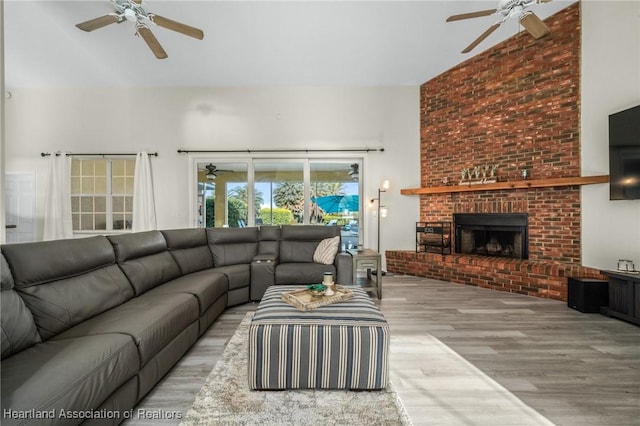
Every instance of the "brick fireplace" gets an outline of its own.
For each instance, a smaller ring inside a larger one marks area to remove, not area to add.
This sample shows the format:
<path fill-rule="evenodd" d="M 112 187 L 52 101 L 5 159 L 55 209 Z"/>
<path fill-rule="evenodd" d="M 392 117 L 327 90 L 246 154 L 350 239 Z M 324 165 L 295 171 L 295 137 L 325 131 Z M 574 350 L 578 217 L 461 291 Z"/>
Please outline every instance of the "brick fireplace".
<path fill-rule="evenodd" d="M 421 187 L 439 187 L 457 183 L 461 178 L 460 169 L 497 165 L 498 181 L 520 181 L 524 169 L 531 179 L 580 176 L 580 6 L 577 2 L 544 21 L 552 31 L 549 37 L 537 40 L 522 32 L 421 85 Z M 482 257 L 477 254 L 457 253 L 449 256 L 401 251 L 386 251 L 387 269 L 391 272 L 422 276 L 566 301 L 568 276 L 600 277 L 599 271 L 581 266 L 581 210 L 579 186 L 483 191 L 479 184 L 476 191 L 420 195 L 420 221 L 454 221 L 454 214 L 522 214 L 528 217 L 527 257 Z M 454 238 L 455 246 L 462 243 Z"/>
<path fill-rule="evenodd" d="M 454 213 L 455 252 L 462 254 L 473 254 L 481 256 L 491 256 L 512 259 L 528 259 L 528 214 L 498 213 Z"/>

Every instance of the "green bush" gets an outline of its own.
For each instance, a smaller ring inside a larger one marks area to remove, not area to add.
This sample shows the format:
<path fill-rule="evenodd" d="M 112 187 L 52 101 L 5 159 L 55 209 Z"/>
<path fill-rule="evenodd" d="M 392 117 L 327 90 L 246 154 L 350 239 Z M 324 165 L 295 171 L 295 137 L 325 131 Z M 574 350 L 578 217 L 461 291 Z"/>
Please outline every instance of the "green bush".
<path fill-rule="evenodd" d="M 287 209 L 281 208 L 264 208 L 260 210 L 260 217 L 264 225 L 274 225 L 291 224 L 293 221 L 293 215 L 291 211 Z"/>
<path fill-rule="evenodd" d="M 245 227 L 247 222 L 247 214 L 246 203 L 239 199 L 230 197 L 228 200 L 228 223 L 229 227 L 234 228 L 240 226 L 239 221 L 242 220 Z"/>
<path fill-rule="evenodd" d="M 215 225 L 215 202 L 213 197 L 210 197 L 205 199 L 206 210 L 205 227 L 214 227 Z"/>

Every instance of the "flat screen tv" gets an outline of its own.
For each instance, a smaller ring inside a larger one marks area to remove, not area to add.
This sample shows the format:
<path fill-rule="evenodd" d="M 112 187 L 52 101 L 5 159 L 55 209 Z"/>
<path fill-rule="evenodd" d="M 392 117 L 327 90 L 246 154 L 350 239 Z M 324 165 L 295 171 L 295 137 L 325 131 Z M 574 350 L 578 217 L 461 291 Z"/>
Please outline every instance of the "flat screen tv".
<path fill-rule="evenodd" d="M 610 200 L 625 200 L 640 199 L 640 105 L 614 114 L 609 115 L 609 143 L 610 185 Z"/>

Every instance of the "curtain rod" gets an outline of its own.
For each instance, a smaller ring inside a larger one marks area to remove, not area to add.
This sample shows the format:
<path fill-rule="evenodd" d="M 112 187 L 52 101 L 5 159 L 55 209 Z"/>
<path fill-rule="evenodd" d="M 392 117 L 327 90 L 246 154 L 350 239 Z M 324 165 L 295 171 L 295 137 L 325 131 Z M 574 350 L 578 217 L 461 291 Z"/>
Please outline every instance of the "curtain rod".
<path fill-rule="evenodd" d="M 67 153 L 66 156 L 103 156 L 101 157 L 110 156 L 136 156 L 138 153 Z M 62 154 L 58 153 L 48 153 L 42 152 L 40 157 L 45 157 L 53 155 L 58 156 Z M 149 156 L 153 156 L 157 157 L 159 153 L 155 152 L 156 153 L 148 153 Z"/>
<path fill-rule="evenodd" d="M 251 150 L 253 149 L 237 150 L 190 150 L 178 149 L 177 153 L 301 153 L 324 152 L 384 152 L 384 148 L 356 148 L 352 149 L 259 149 Z"/>

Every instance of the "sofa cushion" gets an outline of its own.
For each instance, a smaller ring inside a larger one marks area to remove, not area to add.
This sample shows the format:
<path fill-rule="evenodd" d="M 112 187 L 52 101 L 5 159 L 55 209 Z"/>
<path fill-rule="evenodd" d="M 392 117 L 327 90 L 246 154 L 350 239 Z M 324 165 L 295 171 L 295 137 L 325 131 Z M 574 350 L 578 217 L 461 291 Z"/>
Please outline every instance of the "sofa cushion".
<path fill-rule="evenodd" d="M 248 287 L 250 284 L 250 263 L 248 264 L 231 265 L 220 267 L 214 268 L 214 271 L 225 274 L 227 276 L 229 283 L 229 290 L 234 290 L 239 288 Z"/>
<path fill-rule="evenodd" d="M 106 237 L 102 236 L 86 238 L 3 245 L 2 250 L 12 271 L 16 287 L 25 287 L 31 285 L 36 285 L 74 276 L 109 265 L 114 264 L 115 260 L 113 248 Z"/>
<path fill-rule="evenodd" d="M 117 262 L 126 275 L 134 289 L 136 295 L 141 295 L 146 291 L 181 275 L 179 266 L 168 251 L 165 239 L 159 231 L 149 231 L 130 234 L 115 235 L 108 237 L 114 249 Z"/>
<path fill-rule="evenodd" d="M 173 294 L 144 294 L 78 325 L 55 337 L 54 340 L 66 339 L 94 335 L 99 335 L 111 333 L 120 333 L 130 336 L 137 345 L 140 358 L 140 365 L 144 365 L 174 338 L 184 330 L 189 324 L 198 319 L 199 309 L 197 299 L 190 294 L 180 293 Z"/>
<path fill-rule="evenodd" d="M 11 268 L 14 272 L 15 288 L 31 312 L 41 338 L 45 340 L 85 320 L 123 303 L 133 297 L 133 291 L 128 280 L 116 264 L 113 250 L 106 237 L 90 237 L 92 238 L 5 245 L 2 249 Z"/>
<path fill-rule="evenodd" d="M 336 226 L 292 225 L 288 226 L 282 226 L 279 262 L 282 263 L 297 262 L 310 263 L 314 262 L 313 257 L 316 249 L 320 242 L 325 239 L 340 236 L 340 228 Z"/>
<path fill-rule="evenodd" d="M 0 289 L 4 290 L 14 289 L 14 282 L 12 274 L 9 266 L 3 254 L 0 252 Z"/>
<path fill-rule="evenodd" d="M 199 315 L 203 315 L 206 311 L 214 302 L 227 293 L 229 286 L 229 281 L 225 274 L 211 270 L 204 270 L 180 277 L 148 291 L 145 295 L 185 293 L 194 295 L 198 301 L 199 307 Z"/>
<path fill-rule="evenodd" d="M 128 380 L 135 376 L 139 368 L 139 360 L 135 344 L 129 336 L 120 334 L 106 334 L 63 340 L 52 340 L 35 345 L 15 356 L 3 360 L 1 367 L 2 378 L 1 387 L 2 410 L 46 412 L 54 410 L 55 418 L 38 424 L 58 424 L 63 422 L 59 415 L 61 409 L 70 413 L 96 409 L 115 391 Z M 2 425 L 26 424 L 25 420 L 11 419 L 5 415 L 2 420 Z"/>
<path fill-rule="evenodd" d="M 41 341 L 41 339 L 38 333 L 31 313 L 27 308 L 23 301 L 13 289 L 13 280 L 7 263 L 4 256 L 0 255 L 0 266 L 1 270 L 0 282 L 1 286 L 0 301 L 0 314 L 1 358 L 3 359 L 13 354 L 29 347 Z"/>
<path fill-rule="evenodd" d="M 324 239 L 318 245 L 314 253 L 313 260 L 315 263 L 328 264 L 334 264 L 336 254 L 337 254 L 340 242 L 340 237 L 336 235 L 336 237 Z"/>
<path fill-rule="evenodd" d="M 275 284 L 305 284 L 322 283 L 324 272 L 330 272 L 336 276 L 336 269 L 334 265 L 327 265 L 315 263 L 293 263 L 277 264 L 275 271 Z"/>
<path fill-rule="evenodd" d="M 207 228 L 208 243 L 214 259 L 214 266 L 217 267 L 240 264 L 250 264 L 253 258 L 258 252 L 258 228 L 251 227 L 245 228 Z"/>
<path fill-rule="evenodd" d="M 38 333 L 31 313 L 27 308 L 20 296 L 13 290 L 7 290 L 3 289 L 0 294 L 1 312 L 0 318 L 1 326 L 1 358 L 4 359 L 9 356 L 42 341 Z"/>
<path fill-rule="evenodd" d="M 211 251 L 209 250 L 206 232 L 204 228 L 198 228 L 196 229 L 181 229 L 161 231 L 166 241 L 167 246 L 171 254 L 180 268 L 183 275 L 211 268 L 213 267 L 213 259 Z"/>

